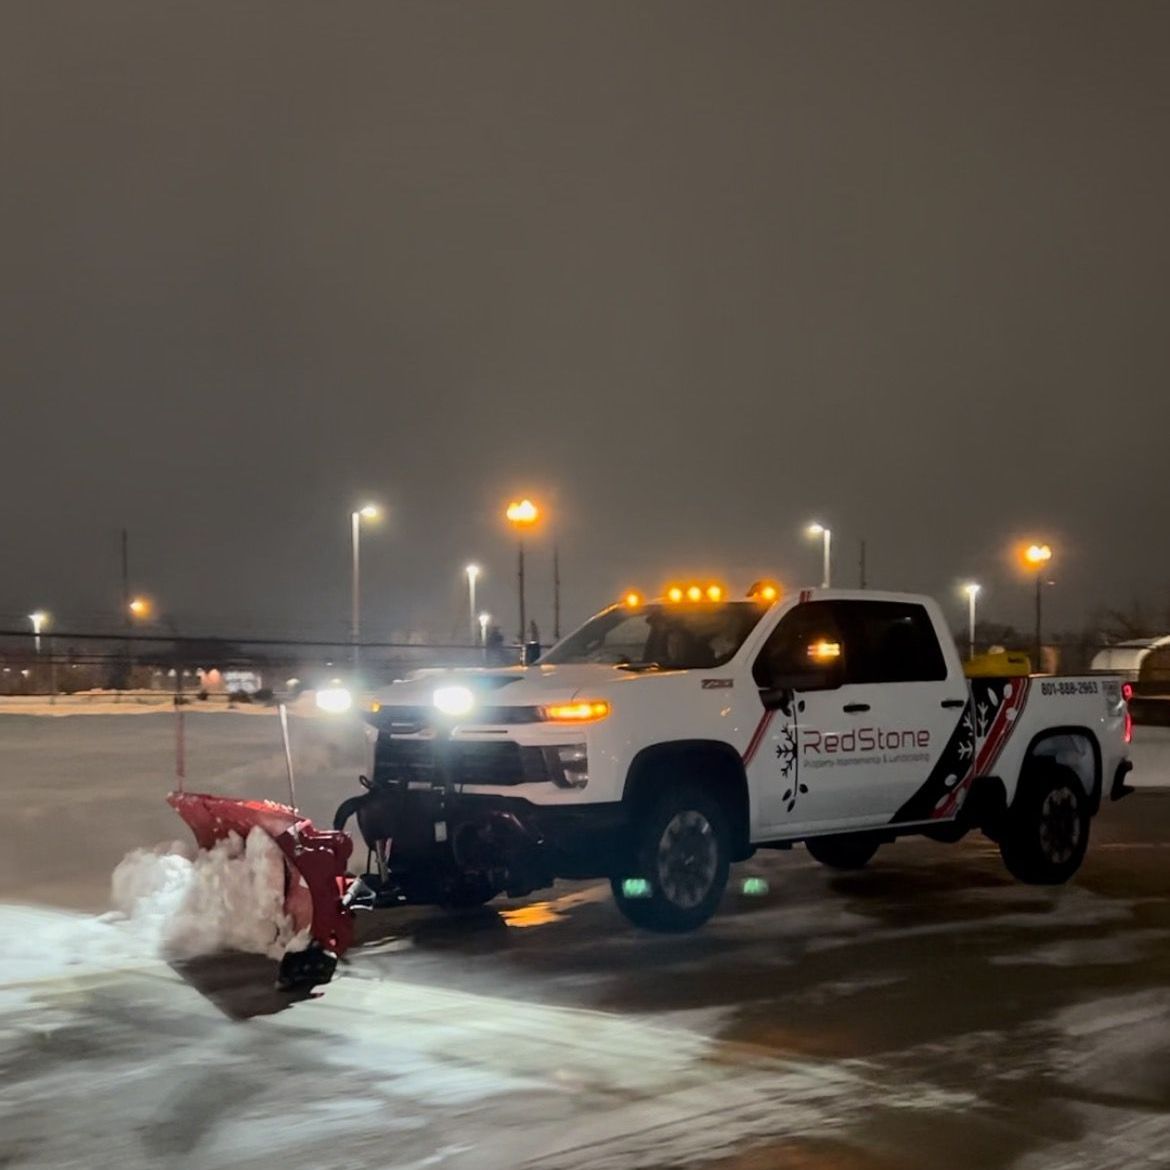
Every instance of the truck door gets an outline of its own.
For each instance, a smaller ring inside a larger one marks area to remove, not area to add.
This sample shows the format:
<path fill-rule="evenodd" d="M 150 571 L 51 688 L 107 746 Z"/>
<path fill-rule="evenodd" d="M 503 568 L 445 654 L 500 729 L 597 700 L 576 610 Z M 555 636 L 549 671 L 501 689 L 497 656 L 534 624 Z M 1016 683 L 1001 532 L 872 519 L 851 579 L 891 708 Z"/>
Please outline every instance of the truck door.
<path fill-rule="evenodd" d="M 885 803 L 878 795 L 875 760 L 857 752 L 855 738 L 847 758 L 840 745 L 854 728 L 855 706 L 872 706 L 872 696 L 845 685 L 846 654 L 845 633 L 833 601 L 810 601 L 795 607 L 782 618 L 764 645 L 752 670 L 768 709 L 762 718 L 760 739 L 748 765 L 759 805 L 759 829 L 789 836 L 808 828 L 823 832 L 835 825 L 864 825 L 879 820 Z"/>
<path fill-rule="evenodd" d="M 759 828 L 766 831 L 789 833 L 870 827 L 887 823 L 926 782 L 962 712 L 965 687 L 958 687 L 957 706 L 950 706 L 946 662 L 925 607 L 909 601 L 844 600 L 811 601 L 796 607 L 783 617 L 759 654 L 754 671 L 762 695 L 774 708 L 764 717 L 765 729 L 749 764 L 759 801 Z M 781 699 L 790 690 L 787 706 L 775 705 L 777 682 L 791 684 L 780 688 Z"/>
<path fill-rule="evenodd" d="M 853 717 L 857 753 L 871 755 L 874 762 L 866 769 L 874 779 L 874 798 L 879 802 L 881 820 L 925 820 L 936 814 L 932 798 L 929 809 L 916 794 L 946 793 L 961 780 L 970 764 L 973 742 L 963 742 L 962 721 L 967 713 L 968 687 L 958 672 L 953 680 L 927 607 L 915 601 L 861 599 L 833 602 L 843 632 L 845 659 L 843 692 L 850 692 L 843 709 Z M 843 739 L 840 748 L 854 748 L 852 739 Z"/>

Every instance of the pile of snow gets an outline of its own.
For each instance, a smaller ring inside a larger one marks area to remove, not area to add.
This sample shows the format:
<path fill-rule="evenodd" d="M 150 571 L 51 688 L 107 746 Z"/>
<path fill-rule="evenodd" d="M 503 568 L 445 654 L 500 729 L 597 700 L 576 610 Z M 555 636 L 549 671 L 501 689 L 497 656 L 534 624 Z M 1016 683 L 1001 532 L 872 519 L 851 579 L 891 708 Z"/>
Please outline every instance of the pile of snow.
<path fill-rule="evenodd" d="M 285 869 L 283 856 L 276 842 L 259 828 L 253 828 L 245 841 L 234 833 L 216 843 L 212 851 L 195 851 L 179 844 L 130 852 L 116 868 L 112 878 L 112 904 L 125 918 L 127 927 L 158 954 L 167 958 L 190 958 L 230 949 L 280 958 L 286 951 L 304 949 L 308 942 L 306 932 L 297 933 L 284 910 Z"/>

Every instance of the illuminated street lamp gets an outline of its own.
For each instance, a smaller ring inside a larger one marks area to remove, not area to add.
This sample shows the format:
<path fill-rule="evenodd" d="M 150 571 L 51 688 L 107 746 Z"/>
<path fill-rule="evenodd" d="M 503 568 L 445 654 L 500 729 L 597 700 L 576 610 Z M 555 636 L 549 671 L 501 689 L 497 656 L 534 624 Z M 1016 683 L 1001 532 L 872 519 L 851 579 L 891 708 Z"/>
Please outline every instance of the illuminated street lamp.
<path fill-rule="evenodd" d="M 975 656 L 976 632 L 976 599 L 981 590 L 981 586 L 976 583 L 968 583 L 962 587 L 968 599 L 968 628 L 969 638 L 968 657 L 972 660 Z"/>
<path fill-rule="evenodd" d="M 49 616 L 46 612 L 38 610 L 28 616 L 33 628 L 35 651 L 39 656 L 41 650 L 41 632 L 47 625 L 49 620 Z"/>
<path fill-rule="evenodd" d="M 477 622 L 476 609 L 476 584 L 481 571 L 480 567 L 474 563 L 466 566 L 465 571 L 468 583 L 469 617 L 471 639 L 473 646 L 476 641 Z"/>
<path fill-rule="evenodd" d="M 519 614 L 519 645 L 524 646 L 526 638 L 525 564 L 524 532 L 534 527 L 539 520 L 541 515 L 539 508 L 531 499 L 525 498 L 518 501 L 513 501 L 506 507 L 505 516 L 517 531 L 518 541 L 518 592 Z"/>
<path fill-rule="evenodd" d="M 511 502 L 506 509 L 506 518 L 514 525 L 520 527 L 530 527 L 536 523 L 540 516 L 539 509 L 529 498 Z"/>
<path fill-rule="evenodd" d="M 366 504 L 351 513 L 352 558 L 351 605 L 351 633 L 353 670 L 356 677 L 360 667 L 360 648 L 358 644 L 360 639 L 360 536 L 362 520 L 376 520 L 380 514 L 378 507 L 372 504 Z"/>
<path fill-rule="evenodd" d="M 149 599 L 141 596 L 136 596 L 128 603 L 128 610 L 131 617 L 140 620 L 145 620 L 150 617 L 152 610 L 152 604 Z"/>
<path fill-rule="evenodd" d="M 806 531 L 809 536 L 818 536 L 822 537 L 823 553 L 823 573 L 822 588 L 829 588 L 831 583 L 831 530 L 818 522 L 814 522 L 808 525 Z"/>
<path fill-rule="evenodd" d="M 1042 642 L 1042 591 L 1045 566 L 1052 560 L 1053 552 L 1048 544 L 1034 544 L 1028 546 L 1023 553 L 1023 560 L 1035 571 L 1035 623 L 1034 640 L 1036 669 L 1041 670 Z"/>
<path fill-rule="evenodd" d="M 491 615 L 485 612 L 479 614 L 477 620 L 479 631 L 480 644 L 486 646 L 486 638 L 487 632 L 491 619 Z"/>

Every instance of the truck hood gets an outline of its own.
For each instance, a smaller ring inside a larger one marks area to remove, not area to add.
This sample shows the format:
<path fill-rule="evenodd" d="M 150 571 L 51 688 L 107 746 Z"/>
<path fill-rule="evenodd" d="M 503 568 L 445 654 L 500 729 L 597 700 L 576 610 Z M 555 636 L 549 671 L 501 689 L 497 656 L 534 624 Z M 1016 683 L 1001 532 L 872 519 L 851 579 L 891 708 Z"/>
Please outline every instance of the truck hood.
<path fill-rule="evenodd" d="M 527 667 L 423 670 L 378 691 L 375 697 L 385 707 L 431 705 L 436 687 L 462 685 L 469 687 L 483 702 L 492 706 L 533 706 L 570 701 L 576 698 L 602 697 L 611 686 L 666 675 L 632 672 L 607 664 L 572 664 Z"/>

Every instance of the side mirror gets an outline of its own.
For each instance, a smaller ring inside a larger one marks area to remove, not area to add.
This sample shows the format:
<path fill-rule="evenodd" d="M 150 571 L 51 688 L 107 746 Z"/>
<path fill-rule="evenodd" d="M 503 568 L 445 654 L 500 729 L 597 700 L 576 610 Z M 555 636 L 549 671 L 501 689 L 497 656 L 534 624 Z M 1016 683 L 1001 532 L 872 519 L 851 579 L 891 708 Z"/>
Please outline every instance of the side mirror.
<path fill-rule="evenodd" d="M 785 688 L 768 687 L 760 689 L 760 698 L 765 709 L 769 711 L 779 710 L 786 716 L 790 715 L 794 696 L 794 691 Z"/>

